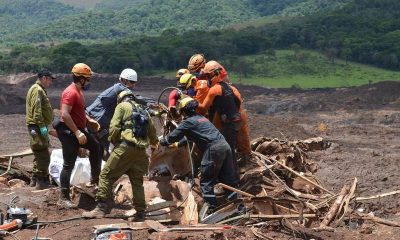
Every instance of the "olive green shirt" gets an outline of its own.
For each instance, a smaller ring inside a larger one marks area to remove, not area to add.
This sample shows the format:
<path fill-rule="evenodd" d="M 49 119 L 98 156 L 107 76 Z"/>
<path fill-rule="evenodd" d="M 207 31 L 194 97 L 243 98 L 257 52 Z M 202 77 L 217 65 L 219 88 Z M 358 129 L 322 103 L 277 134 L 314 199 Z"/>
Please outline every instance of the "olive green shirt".
<path fill-rule="evenodd" d="M 44 87 L 40 85 L 40 81 L 38 79 L 33 86 L 32 85 L 27 94 L 26 101 L 26 125 L 33 124 L 37 125 L 40 127 L 42 127 L 50 125 L 53 119 L 53 110 L 50 102 Z"/>
<path fill-rule="evenodd" d="M 130 102 L 123 102 L 118 104 L 116 108 L 112 119 L 110 124 L 109 135 L 108 140 L 115 145 L 123 141 L 126 141 L 132 143 L 137 147 L 142 148 L 146 148 L 150 144 L 154 145 L 158 143 L 158 139 L 154 125 L 148 113 L 149 120 L 147 132 L 148 133 L 146 138 L 138 138 L 133 135 L 133 131 L 132 129 L 133 125 L 131 117 L 132 117 L 132 106 Z M 133 104 L 138 105 L 132 100 L 131 100 Z"/>

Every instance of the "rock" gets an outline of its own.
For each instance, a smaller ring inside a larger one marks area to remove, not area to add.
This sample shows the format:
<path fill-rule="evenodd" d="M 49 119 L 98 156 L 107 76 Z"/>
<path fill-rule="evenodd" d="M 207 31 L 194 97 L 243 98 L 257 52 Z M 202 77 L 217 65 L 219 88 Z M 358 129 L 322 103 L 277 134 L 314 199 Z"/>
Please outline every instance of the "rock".
<path fill-rule="evenodd" d="M 8 184 L 12 190 L 13 189 L 20 188 L 26 186 L 26 184 L 23 180 L 17 179 L 13 179 L 9 181 L 8 180 Z"/>
<path fill-rule="evenodd" d="M 8 185 L 8 182 L 7 178 L 3 177 L 0 177 L 0 183 L 7 185 Z"/>

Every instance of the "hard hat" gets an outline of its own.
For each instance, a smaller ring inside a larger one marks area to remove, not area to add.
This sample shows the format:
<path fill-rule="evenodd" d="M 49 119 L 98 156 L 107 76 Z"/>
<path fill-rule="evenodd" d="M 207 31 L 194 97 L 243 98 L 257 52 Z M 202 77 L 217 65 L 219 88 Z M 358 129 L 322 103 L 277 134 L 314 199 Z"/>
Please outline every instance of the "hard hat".
<path fill-rule="evenodd" d="M 202 71 L 202 75 L 203 74 L 210 76 L 210 75 L 213 76 L 218 73 L 222 71 L 223 67 L 217 62 L 213 60 L 211 60 L 206 63 Z"/>
<path fill-rule="evenodd" d="M 124 90 L 120 92 L 117 97 L 117 101 L 118 103 L 122 102 L 122 101 L 125 97 L 129 96 L 133 97 L 134 96 L 132 92 L 133 91 L 128 90 Z"/>
<path fill-rule="evenodd" d="M 127 68 L 123 70 L 120 75 L 119 80 L 125 79 L 132 82 L 137 82 L 137 75 L 136 71 L 130 68 Z"/>
<path fill-rule="evenodd" d="M 176 78 L 179 80 L 180 77 L 185 74 L 189 73 L 191 72 L 187 69 L 179 69 L 176 73 Z"/>
<path fill-rule="evenodd" d="M 188 64 L 188 68 L 190 72 L 198 72 L 204 67 L 206 60 L 203 54 L 194 54 L 190 59 Z"/>
<path fill-rule="evenodd" d="M 71 71 L 72 74 L 76 76 L 82 76 L 88 78 L 90 78 L 91 77 L 93 73 L 90 67 L 84 63 L 78 63 L 74 65 Z"/>
<path fill-rule="evenodd" d="M 193 98 L 189 97 L 186 97 L 182 99 L 179 104 L 179 109 L 180 111 L 185 110 L 189 111 L 194 110 L 196 109 L 197 105 L 197 100 L 196 102 Z"/>
<path fill-rule="evenodd" d="M 183 74 L 180 78 L 179 80 L 178 87 L 181 88 L 185 90 L 189 89 L 192 83 L 192 82 L 196 80 L 196 77 L 193 75 L 189 73 L 185 74 Z"/>

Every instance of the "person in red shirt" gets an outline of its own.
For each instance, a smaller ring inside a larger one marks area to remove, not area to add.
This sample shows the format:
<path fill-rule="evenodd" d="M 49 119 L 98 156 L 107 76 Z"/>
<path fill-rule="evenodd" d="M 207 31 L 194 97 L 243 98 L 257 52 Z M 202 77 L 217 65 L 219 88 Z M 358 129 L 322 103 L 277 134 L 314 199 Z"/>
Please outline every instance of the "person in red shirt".
<path fill-rule="evenodd" d="M 170 111 L 172 111 L 175 113 L 176 113 L 177 101 L 179 99 L 179 95 L 177 91 L 178 90 L 172 90 L 169 95 L 168 106 Z M 183 76 L 185 74 L 190 73 L 188 69 L 179 69 L 176 73 L 176 77 L 177 85 L 179 85 L 179 81 L 182 75 Z"/>
<path fill-rule="evenodd" d="M 86 129 L 87 124 L 92 129 L 96 131 L 100 129 L 100 124 L 85 114 L 85 103 L 83 91 L 88 89 L 90 79 L 92 75 L 92 71 L 90 67 L 83 63 L 77 63 L 72 69 L 73 82 L 62 92 L 60 104 L 60 120 L 54 124 L 57 133 L 62 146 L 63 158 L 63 168 L 60 175 L 60 187 L 61 192 L 57 205 L 63 208 L 76 208 L 76 206 L 70 199 L 69 193 L 70 185 L 70 179 L 78 154 L 79 148 L 85 148 L 90 151 L 89 158 L 91 169 L 91 184 L 97 184 L 101 168 L 101 157 L 100 144 Z"/>

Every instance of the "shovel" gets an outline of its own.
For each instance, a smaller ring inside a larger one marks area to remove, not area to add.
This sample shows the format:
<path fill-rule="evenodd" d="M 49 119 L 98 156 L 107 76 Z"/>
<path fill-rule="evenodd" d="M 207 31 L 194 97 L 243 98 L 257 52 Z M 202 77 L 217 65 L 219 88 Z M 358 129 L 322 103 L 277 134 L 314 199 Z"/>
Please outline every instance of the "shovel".
<path fill-rule="evenodd" d="M 231 226 L 226 225 L 222 226 L 216 226 L 212 227 L 202 226 L 180 227 L 175 227 L 169 228 L 156 221 L 152 220 L 146 220 L 145 222 L 149 227 L 158 232 L 162 232 L 181 231 L 199 231 L 218 230 L 228 230 L 234 228 Z"/>

